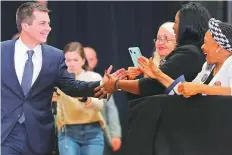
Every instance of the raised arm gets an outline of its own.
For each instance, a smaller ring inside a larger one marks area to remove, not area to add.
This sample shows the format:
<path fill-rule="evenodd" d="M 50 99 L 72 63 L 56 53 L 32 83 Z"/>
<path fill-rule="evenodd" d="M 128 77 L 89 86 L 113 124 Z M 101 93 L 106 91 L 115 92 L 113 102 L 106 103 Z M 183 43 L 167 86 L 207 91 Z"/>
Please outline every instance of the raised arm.
<path fill-rule="evenodd" d="M 182 75 L 184 75 L 186 80 L 187 81 L 191 81 L 197 76 L 198 72 L 200 72 L 203 64 L 205 60 L 203 54 L 199 49 L 193 48 L 191 44 L 190 46 L 182 47 L 177 50 L 172 52 L 170 56 L 168 56 L 166 60 L 167 60 L 166 63 L 159 68 L 149 62 L 149 60 L 145 58 L 142 58 L 142 63 L 140 60 L 139 62 L 141 70 L 145 71 L 144 73 L 150 77 L 151 78 L 143 78 L 139 80 L 140 94 L 143 96 L 147 96 L 157 94 L 163 94 L 166 88 L 170 86 L 173 82 L 175 78 L 176 79 Z M 149 64 L 151 65 L 153 66 L 149 66 Z"/>

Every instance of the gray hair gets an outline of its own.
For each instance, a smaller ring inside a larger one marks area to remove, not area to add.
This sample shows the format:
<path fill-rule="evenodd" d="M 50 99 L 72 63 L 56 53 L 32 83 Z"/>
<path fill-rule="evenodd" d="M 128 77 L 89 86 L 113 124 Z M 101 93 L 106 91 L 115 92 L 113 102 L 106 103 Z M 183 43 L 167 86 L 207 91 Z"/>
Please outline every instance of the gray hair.
<path fill-rule="evenodd" d="M 172 34 L 175 35 L 173 28 L 174 22 L 166 22 L 159 27 L 163 27 L 164 28 Z"/>

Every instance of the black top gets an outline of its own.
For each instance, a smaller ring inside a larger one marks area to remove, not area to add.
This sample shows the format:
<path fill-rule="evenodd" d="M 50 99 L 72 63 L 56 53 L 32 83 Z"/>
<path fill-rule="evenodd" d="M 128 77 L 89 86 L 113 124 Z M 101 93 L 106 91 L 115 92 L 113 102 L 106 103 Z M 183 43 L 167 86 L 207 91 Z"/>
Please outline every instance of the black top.
<path fill-rule="evenodd" d="M 186 76 L 185 77 L 185 80 L 191 82 L 197 75 L 200 72 L 205 61 L 205 56 L 202 51 L 200 47 L 195 45 L 190 44 L 188 45 L 180 46 L 178 47 L 171 53 L 166 57 L 166 63 L 161 66 L 160 67 L 161 71 L 168 75 L 169 76 L 173 79 L 175 79 L 182 75 Z M 159 94 L 163 94 L 166 88 L 160 83 L 157 81 L 153 79 L 149 78 L 141 78 L 139 81 L 139 85 L 141 97 Z"/>

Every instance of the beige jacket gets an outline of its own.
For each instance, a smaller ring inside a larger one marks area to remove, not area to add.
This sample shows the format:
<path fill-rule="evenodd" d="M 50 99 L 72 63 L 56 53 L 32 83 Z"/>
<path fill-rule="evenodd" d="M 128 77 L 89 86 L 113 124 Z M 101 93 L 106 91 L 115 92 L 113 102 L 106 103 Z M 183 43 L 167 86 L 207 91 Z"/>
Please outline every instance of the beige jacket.
<path fill-rule="evenodd" d="M 79 101 L 78 98 L 74 98 L 67 95 L 62 92 L 61 90 L 57 89 L 57 90 L 60 95 L 58 98 L 57 105 L 57 111 L 56 124 L 59 131 L 61 129 L 63 125 L 72 124 L 83 124 L 95 122 L 99 122 L 103 130 L 105 127 L 105 122 L 103 117 L 100 111 L 103 107 L 104 105 L 103 100 L 100 100 L 96 98 L 91 98 L 92 102 L 90 104 L 91 108 L 86 107 L 84 103 Z M 77 80 L 88 81 L 98 81 L 102 79 L 100 75 L 96 73 L 88 71 L 82 71 L 76 78 Z"/>

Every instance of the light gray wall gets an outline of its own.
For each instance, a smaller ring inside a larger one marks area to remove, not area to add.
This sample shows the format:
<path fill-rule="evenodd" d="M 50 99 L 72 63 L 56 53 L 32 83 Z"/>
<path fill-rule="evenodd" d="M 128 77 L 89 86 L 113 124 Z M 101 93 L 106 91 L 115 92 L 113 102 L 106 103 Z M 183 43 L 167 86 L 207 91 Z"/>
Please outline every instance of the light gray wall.
<path fill-rule="evenodd" d="M 227 8 L 228 6 L 227 11 L 228 9 L 227 16 L 227 22 L 231 24 L 232 24 L 232 1 L 228 1 L 227 4 L 228 2 Z"/>

